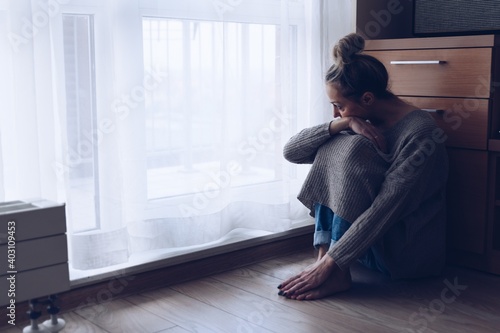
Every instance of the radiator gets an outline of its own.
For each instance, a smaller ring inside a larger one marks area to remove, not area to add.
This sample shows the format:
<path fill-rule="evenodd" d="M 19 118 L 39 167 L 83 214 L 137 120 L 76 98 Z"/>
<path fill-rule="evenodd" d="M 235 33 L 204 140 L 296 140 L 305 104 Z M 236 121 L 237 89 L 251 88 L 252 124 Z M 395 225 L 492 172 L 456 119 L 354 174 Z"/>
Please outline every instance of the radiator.
<path fill-rule="evenodd" d="M 56 294 L 69 290 L 70 286 L 68 263 L 68 252 L 66 230 L 65 205 L 39 199 L 31 200 L 4 202 L 0 203 L 0 305 L 7 305 Z"/>

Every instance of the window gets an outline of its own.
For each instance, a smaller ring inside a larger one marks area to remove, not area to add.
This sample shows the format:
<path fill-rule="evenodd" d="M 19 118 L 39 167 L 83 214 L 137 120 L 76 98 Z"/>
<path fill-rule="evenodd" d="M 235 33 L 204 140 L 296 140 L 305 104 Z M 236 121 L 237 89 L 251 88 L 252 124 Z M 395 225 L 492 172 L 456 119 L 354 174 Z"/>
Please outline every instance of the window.
<path fill-rule="evenodd" d="M 280 26 L 272 24 L 244 23 L 147 17 L 143 19 L 144 61 L 146 72 L 161 71 L 166 73 L 166 83 L 163 88 L 146 92 L 147 174 L 148 200 L 197 193 L 207 177 L 225 169 L 224 163 L 241 171 L 230 180 L 233 187 L 277 181 L 281 179 L 281 160 L 275 152 L 281 134 L 271 120 L 282 108 L 282 78 L 296 66 L 297 56 L 297 27 L 289 26 L 289 45 L 286 44 L 290 68 L 283 60 Z M 293 80 L 289 84 L 295 92 L 297 83 Z"/>
<path fill-rule="evenodd" d="M 0 2 L 0 30 L 7 38 L 0 40 L 1 95 L 4 105 L 0 117 L 0 195 L 6 202 L 37 197 L 66 204 L 71 280 L 77 284 L 108 277 L 117 269 L 162 265 L 154 262 L 189 253 L 194 257 L 214 254 L 211 249 L 232 250 L 227 245 L 248 246 L 247 240 L 269 241 L 294 229 L 292 234 L 309 230 L 295 230 L 313 223 L 306 209 L 296 198 L 308 166 L 295 166 L 283 160 L 282 147 L 298 129 L 330 119 L 329 105 L 324 96 L 323 72 L 329 65 L 330 43 L 352 31 L 352 1 L 256 0 L 128 0 L 112 1 L 90 0 L 56 1 L 47 7 L 46 1 L 17 0 Z"/>

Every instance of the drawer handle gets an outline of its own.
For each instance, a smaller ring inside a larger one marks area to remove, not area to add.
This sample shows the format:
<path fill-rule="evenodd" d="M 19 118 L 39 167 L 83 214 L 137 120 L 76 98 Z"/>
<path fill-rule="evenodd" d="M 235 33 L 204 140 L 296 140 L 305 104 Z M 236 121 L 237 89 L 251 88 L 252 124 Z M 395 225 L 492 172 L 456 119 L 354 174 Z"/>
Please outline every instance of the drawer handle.
<path fill-rule="evenodd" d="M 409 61 L 401 61 L 395 60 L 397 61 L 390 61 L 390 64 L 395 65 L 421 65 L 438 64 L 442 64 L 446 63 L 446 61 L 438 60 L 425 60 L 419 61 L 421 60 Z"/>
<path fill-rule="evenodd" d="M 440 115 L 445 113 L 445 110 L 441 109 L 420 109 L 427 112 L 432 113 L 440 114 Z"/>

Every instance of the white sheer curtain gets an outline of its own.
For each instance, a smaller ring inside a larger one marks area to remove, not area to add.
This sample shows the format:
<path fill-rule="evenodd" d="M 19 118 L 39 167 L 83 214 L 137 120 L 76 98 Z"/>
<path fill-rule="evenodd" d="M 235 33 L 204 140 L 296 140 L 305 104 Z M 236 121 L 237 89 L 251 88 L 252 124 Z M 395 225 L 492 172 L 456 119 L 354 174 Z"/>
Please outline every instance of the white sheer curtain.
<path fill-rule="evenodd" d="M 287 231 L 311 223 L 308 213 L 295 198 L 307 169 L 288 164 L 282 157 L 282 147 L 290 136 L 302 128 L 332 117 L 324 93 L 323 74 L 330 61 L 331 44 L 353 30 L 353 1 L 287 0 L 86 0 L 16 1 L 0 2 L 0 33 L 5 37 L 0 42 L 0 97 L 3 103 L 0 121 L 0 199 L 7 201 L 37 197 L 66 203 L 72 272 L 72 280 L 160 259 Z"/>

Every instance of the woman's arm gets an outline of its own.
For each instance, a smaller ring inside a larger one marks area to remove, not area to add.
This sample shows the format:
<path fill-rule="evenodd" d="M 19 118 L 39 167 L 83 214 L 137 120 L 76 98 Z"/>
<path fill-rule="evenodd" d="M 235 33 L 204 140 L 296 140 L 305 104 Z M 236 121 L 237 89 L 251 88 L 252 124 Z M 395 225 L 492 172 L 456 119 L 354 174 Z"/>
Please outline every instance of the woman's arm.
<path fill-rule="evenodd" d="M 330 122 L 304 129 L 290 139 L 286 144 L 284 148 L 284 158 L 291 162 L 299 164 L 312 163 L 314 160 L 318 148 L 336 134 L 341 132 L 341 131 L 349 129 L 349 120 L 346 118 L 342 119 L 334 120 Z"/>
<path fill-rule="evenodd" d="M 373 142 L 381 151 L 385 151 L 385 137 L 371 124 L 363 119 L 355 117 L 346 117 L 333 120 L 327 123 L 304 129 L 300 132 L 292 137 L 287 143 L 284 148 L 284 156 L 289 162 L 300 164 L 313 163 L 318 148 L 333 136 L 341 132 L 349 129 L 356 133 L 364 136 Z"/>
<path fill-rule="evenodd" d="M 331 138 L 329 131 L 329 123 L 323 124 L 304 129 L 290 139 L 284 147 L 283 153 L 285 158 L 290 162 L 299 164 L 312 163 L 314 160 L 318 148 L 324 143 Z"/>

